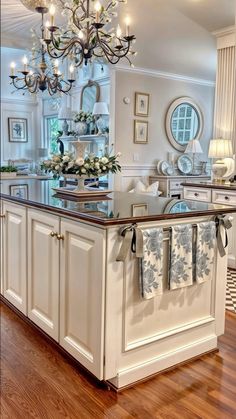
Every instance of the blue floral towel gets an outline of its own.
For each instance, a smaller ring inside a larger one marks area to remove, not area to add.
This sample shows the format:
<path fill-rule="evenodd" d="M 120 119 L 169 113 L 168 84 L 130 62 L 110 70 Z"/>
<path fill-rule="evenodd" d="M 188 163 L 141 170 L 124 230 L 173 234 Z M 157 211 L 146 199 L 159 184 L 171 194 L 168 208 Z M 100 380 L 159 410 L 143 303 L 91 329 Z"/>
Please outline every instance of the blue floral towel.
<path fill-rule="evenodd" d="M 216 228 L 214 220 L 209 222 L 205 222 L 197 224 L 197 231 L 196 254 L 196 280 L 199 284 L 206 281 L 212 279 L 213 269 L 213 264 L 215 252 L 216 240 Z"/>
<path fill-rule="evenodd" d="M 186 224 L 182 225 L 175 226 L 171 228 L 171 232 L 170 267 L 170 272 L 169 285 L 170 289 L 180 288 L 192 285 L 193 281 L 192 268 L 192 225 Z"/>
<path fill-rule="evenodd" d="M 153 228 L 149 229 L 142 230 L 143 234 L 143 258 L 140 258 L 140 288 L 141 296 L 145 299 L 149 299 L 155 296 L 163 293 L 163 286 L 162 282 L 163 270 L 163 228 Z"/>

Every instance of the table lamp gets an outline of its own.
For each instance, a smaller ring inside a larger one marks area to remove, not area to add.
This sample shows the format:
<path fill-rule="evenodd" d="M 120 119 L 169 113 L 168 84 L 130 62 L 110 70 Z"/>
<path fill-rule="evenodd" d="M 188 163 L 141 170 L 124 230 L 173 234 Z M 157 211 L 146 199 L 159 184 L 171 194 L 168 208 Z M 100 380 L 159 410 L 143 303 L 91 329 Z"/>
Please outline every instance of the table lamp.
<path fill-rule="evenodd" d="M 233 149 L 231 140 L 228 140 L 220 138 L 221 139 L 214 139 L 210 140 L 209 151 L 208 156 L 211 158 L 217 159 L 217 161 L 212 164 L 212 170 L 214 177 L 214 181 L 222 183 L 222 177 L 224 176 L 227 171 L 227 166 L 223 159 L 226 158 L 233 157 Z"/>
<path fill-rule="evenodd" d="M 109 111 L 108 108 L 107 103 L 103 102 L 95 102 L 93 110 L 93 115 L 96 116 L 97 116 L 96 123 L 98 133 L 104 133 L 107 127 L 106 121 L 104 121 L 103 116 L 108 115 L 109 115 Z"/>
<path fill-rule="evenodd" d="M 62 120 L 64 121 L 62 125 L 63 133 L 64 136 L 68 136 L 69 126 L 67 122 L 68 121 L 70 121 L 74 119 L 74 116 L 72 110 L 68 107 L 63 107 L 59 109 L 58 120 Z"/>
<path fill-rule="evenodd" d="M 194 139 L 189 141 L 185 150 L 185 153 L 192 154 L 193 156 L 193 167 L 192 174 L 194 175 L 198 174 L 195 171 L 195 160 L 196 154 L 202 154 L 203 152 L 202 148 L 200 144 L 199 140 Z"/>

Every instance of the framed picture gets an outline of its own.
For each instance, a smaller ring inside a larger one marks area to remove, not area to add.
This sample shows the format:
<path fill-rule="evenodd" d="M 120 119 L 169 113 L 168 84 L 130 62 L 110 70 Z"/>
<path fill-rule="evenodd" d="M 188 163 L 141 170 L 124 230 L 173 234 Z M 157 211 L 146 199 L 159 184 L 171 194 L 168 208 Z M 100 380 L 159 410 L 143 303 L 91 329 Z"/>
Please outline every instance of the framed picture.
<path fill-rule="evenodd" d="M 148 215 L 148 205 L 144 203 L 140 203 L 142 204 L 133 204 L 132 207 L 132 216 L 134 217 L 138 217 Z"/>
<path fill-rule="evenodd" d="M 149 99 L 150 95 L 149 94 L 136 92 L 135 95 L 135 115 L 138 116 L 142 116 L 144 117 L 149 115 Z"/>
<path fill-rule="evenodd" d="M 148 122 L 146 121 L 135 120 L 134 123 L 134 143 L 137 143 L 144 144 L 148 143 Z"/>
<path fill-rule="evenodd" d="M 8 118 L 9 139 L 9 142 L 13 142 L 22 143 L 28 142 L 28 128 L 27 119 L 19 118 Z"/>
<path fill-rule="evenodd" d="M 11 185 L 9 186 L 10 190 L 10 195 L 19 198 L 24 199 L 28 199 L 28 185 L 26 184 L 23 184 L 19 185 Z"/>

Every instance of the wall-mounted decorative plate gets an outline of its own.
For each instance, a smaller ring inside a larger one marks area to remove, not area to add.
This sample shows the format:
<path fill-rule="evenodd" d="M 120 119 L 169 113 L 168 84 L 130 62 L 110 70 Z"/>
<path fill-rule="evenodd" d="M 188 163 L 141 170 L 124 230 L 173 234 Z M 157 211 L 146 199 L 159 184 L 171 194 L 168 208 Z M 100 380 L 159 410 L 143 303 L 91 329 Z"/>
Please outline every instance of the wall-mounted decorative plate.
<path fill-rule="evenodd" d="M 184 154 L 179 157 L 177 161 L 177 166 L 180 171 L 184 174 L 190 174 L 192 172 L 193 168 L 193 162 L 192 158 L 187 155 Z"/>
<path fill-rule="evenodd" d="M 161 161 L 160 167 L 160 171 L 162 175 L 167 175 L 170 168 L 171 167 L 169 162 L 167 161 Z"/>

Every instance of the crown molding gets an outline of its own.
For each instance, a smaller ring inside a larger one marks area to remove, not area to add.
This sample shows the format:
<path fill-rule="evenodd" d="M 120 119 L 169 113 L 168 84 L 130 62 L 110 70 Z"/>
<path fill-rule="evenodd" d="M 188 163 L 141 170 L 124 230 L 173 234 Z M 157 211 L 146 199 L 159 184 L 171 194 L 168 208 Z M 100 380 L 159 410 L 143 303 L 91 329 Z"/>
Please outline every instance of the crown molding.
<path fill-rule="evenodd" d="M 16 104 L 16 105 L 20 104 L 25 105 L 38 106 L 38 101 L 36 100 L 29 99 L 25 98 L 23 99 L 15 97 L 13 98 L 4 98 L 4 96 L 1 100 L 1 106 L 2 108 L 3 104 Z"/>
<path fill-rule="evenodd" d="M 212 32 L 212 36 L 213 35 L 217 37 L 221 37 L 231 35 L 236 33 L 236 26 L 234 25 L 231 26 L 222 28 L 218 30 Z"/>
<path fill-rule="evenodd" d="M 120 65 L 116 65 L 114 69 L 116 71 L 122 71 L 135 74 L 139 74 L 158 78 L 163 78 L 171 80 L 180 81 L 195 84 L 212 87 L 216 86 L 214 81 L 197 78 L 186 76 L 181 74 L 177 74 L 166 72 L 164 72 L 157 70 L 145 68 L 137 67 L 131 68 L 133 67 L 128 67 Z"/>

